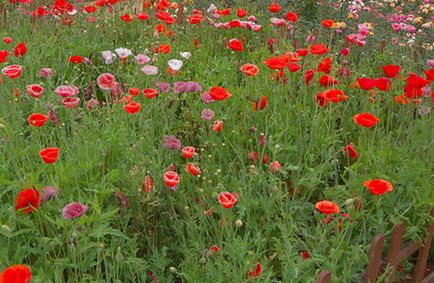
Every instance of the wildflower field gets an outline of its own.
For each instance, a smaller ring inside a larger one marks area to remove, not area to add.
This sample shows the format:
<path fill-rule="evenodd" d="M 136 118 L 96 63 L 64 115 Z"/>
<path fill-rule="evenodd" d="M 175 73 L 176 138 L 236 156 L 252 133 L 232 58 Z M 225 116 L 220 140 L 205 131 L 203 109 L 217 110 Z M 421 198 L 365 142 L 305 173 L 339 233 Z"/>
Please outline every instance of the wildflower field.
<path fill-rule="evenodd" d="M 434 123 L 431 111 L 434 105 L 434 2 L 427 0 L 378 0 L 228 1 L 110 0 L 84 1 L 63 0 L 0 0 L 0 283 L 49 282 L 314 282 L 321 270 L 330 270 L 334 282 L 362 282 L 372 237 L 380 232 L 388 236 L 399 220 L 408 223 L 404 239 L 421 242 L 432 219 L 428 213 L 434 205 Z M 409 282 L 415 259 L 411 257 L 399 265 L 395 282 Z M 433 248 L 428 261 L 434 262 Z M 383 281 L 390 269 L 384 268 Z"/>

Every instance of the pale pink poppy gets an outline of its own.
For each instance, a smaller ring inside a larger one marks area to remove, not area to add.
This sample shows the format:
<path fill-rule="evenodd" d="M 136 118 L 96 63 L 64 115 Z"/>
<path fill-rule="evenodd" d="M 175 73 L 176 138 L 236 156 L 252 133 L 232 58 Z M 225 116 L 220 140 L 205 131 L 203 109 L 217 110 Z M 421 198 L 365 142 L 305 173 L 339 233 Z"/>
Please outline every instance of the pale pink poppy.
<path fill-rule="evenodd" d="M 158 74 L 158 67 L 149 65 L 145 65 L 141 70 L 143 70 L 141 71 L 147 75 L 154 75 Z"/>
<path fill-rule="evenodd" d="M 151 61 L 151 58 L 148 56 L 143 54 L 139 54 L 135 56 L 135 62 L 141 65 L 143 65 Z"/>
<path fill-rule="evenodd" d="M 104 57 L 105 63 L 106 64 L 112 64 L 114 61 L 116 57 L 116 54 L 115 54 L 110 51 L 103 51 L 102 54 L 103 59 Z"/>
<path fill-rule="evenodd" d="M 115 49 L 115 51 L 120 58 L 121 60 L 125 60 L 129 57 L 128 56 L 132 55 L 132 53 L 130 49 L 124 48 L 119 48 Z"/>

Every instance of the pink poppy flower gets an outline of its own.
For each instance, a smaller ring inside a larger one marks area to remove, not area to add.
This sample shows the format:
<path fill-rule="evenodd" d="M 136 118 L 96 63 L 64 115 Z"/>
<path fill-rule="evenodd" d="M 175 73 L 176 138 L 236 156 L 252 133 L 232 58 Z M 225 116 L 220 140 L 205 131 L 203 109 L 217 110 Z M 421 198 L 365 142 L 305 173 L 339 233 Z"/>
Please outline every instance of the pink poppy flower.
<path fill-rule="evenodd" d="M 52 69 L 50 68 L 42 68 L 39 72 L 39 76 L 43 78 L 50 78 L 52 75 Z"/>
<path fill-rule="evenodd" d="M 68 204 L 63 208 L 62 213 L 64 218 L 69 220 L 80 217 L 86 213 L 89 207 L 78 202 L 73 202 Z"/>
<path fill-rule="evenodd" d="M 150 65 L 146 65 L 140 70 L 143 70 L 141 71 L 147 75 L 154 75 L 158 74 L 158 67 Z"/>
<path fill-rule="evenodd" d="M 78 94 L 79 92 L 78 88 L 76 86 L 72 85 L 68 86 L 69 85 L 61 85 L 55 89 L 55 93 L 60 96 L 66 98 L 66 97 L 70 97 Z"/>
<path fill-rule="evenodd" d="M 99 87 L 103 90 L 111 90 L 115 87 L 116 81 L 115 76 L 109 73 L 102 73 L 104 74 L 99 75 L 97 79 L 97 83 Z"/>
<path fill-rule="evenodd" d="M 79 105 L 80 99 L 81 98 L 75 97 L 65 97 L 67 98 L 63 98 L 61 102 L 64 107 L 70 109 L 75 108 Z"/>
<path fill-rule="evenodd" d="M 28 85 L 27 84 L 26 89 L 29 95 L 35 98 L 41 98 L 44 90 L 44 88 L 38 84 L 31 84 L 33 85 Z"/>

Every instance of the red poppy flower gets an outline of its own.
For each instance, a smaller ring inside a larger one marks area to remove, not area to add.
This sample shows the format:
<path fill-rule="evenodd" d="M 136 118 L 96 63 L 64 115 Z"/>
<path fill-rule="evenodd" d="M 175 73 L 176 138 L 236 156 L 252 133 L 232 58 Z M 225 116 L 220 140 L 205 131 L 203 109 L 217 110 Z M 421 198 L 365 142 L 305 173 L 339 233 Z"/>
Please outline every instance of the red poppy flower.
<path fill-rule="evenodd" d="M 188 163 L 186 166 L 185 171 L 189 173 L 194 176 L 199 176 L 197 175 L 201 174 L 201 172 L 200 167 L 199 169 L 196 165 L 192 163 Z"/>
<path fill-rule="evenodd" d="M 336 89 L 327 89 L 329 90 L 325 90 L 323 93 L 327 100 L 333 103 L 336 103 L 341 102 L 347 99 L 348 98 L 342 90 Z"/>
<path fill-rule="evenodd" d="M 136 14 L 137 19 L 141 21 L 145 21 L 149 19 L 149 15 L 145 12 L 141 12 Z"/>
<path fill-rule="evenodd" d="M 399 72 L 401 68 L 401 67 L 397 65 L 396 65 L 391 64 L 380 67 L 383 69 L 384 73 L 387 77 L 392 78 L 396 76 Z"/>
<path fill-rule="evenodd" d="M 192 24 L 192 25 L 201 23 L 201 22 L 206 19 L 205 18 L 203 15 L 199 14 L 195 14 L 195 15 L 188 16 L 187 18 L 190 24 Z"/>
<path fill-rule="evenodd" d="M 344 147 L 343 149 L 346 154 L 352 159 L 354 160 L 355 159 L 358 157 L 358 153 L 354 147 L 353 143 L 350 143 L 350 144 Z"/>
<path fill-rule="evenodd" d="M 133 96 L 138 96 L 140 93 L 140 89 L 138 88 L 129 88 L 129 94 Z"/>
<path fill-rule="evenodd" d="M 234 195 L 228 192 L 222 192 L 218 194 L 218 199 L 221 205 L 225 208 L 229 209 L 233 207 L 238 200 L 237 199 Z"/>
<path fill-rule="evenodd" d="M 328 47 L 323 44 L 315 44 L 311 46 L 310 49 L 311 54 L 317 55 L 321 55 L 327 53 L 328 51 Z"/>
<path fill-rule="evenodd" d="M 242 18 L 243 18 L 247 15 L 247 11 L 243 9 L 239 8 L 237 10 L 236 8 L 237 16 L 237 17 Z"/>
<path fill-rule="evenodd" d="M 254 269 L 250 269 L 248 272 L 248 274 L 249 278 L 254 279 L 258 278 L 261 275 L 262 271 L 262 266 L 260 262 L 256 263 L 256 264 Z"/>
<path fill-rule="evenodd" d="M 324 107 L 327 105 L 328 105 L 329 101 L 326 98 L 323 93 L 317 93 L 316 97 L 315 98 L 316 102 L 319 106 Z"/>
<path fill-rule="evenodd" d="M 405 96 L 402 94 L 397 96 L 396 96 L 393 98 L 396 103 L 403 105 L 405 105 L 411 102 L 411 99 L 409 97 Z"/>
<path fill-rule="evenodd" d="M 432 69 L 422 71 L 425 73 L 427 80 L 432 81 L 434 80 L 434 68 L 430 68 Z"/>
<path fill-rule="evenodd" d="M 407 85 L 416 88 L 422 88 L 428 85 L 430 82 L 419 76 L 413 73 L 410 73 L 409 77 L 406 79 Z"/>
<path fill-rule="evenodd" d="M 272 58 L 268 58 L 266 61 L 262 62 L 267 65 L 270 69 L 275 69 L 280 70 L 287 66 L 287 62 L 285 58 L 283 57 L 270 57 Z"/>
<path fill-rule="evenodd" d="M 170 6 L 170 1 L 166 0 L 159 0 L 156 5 L 155 8 L 156 10 L 160 10 L 163 11 L 169 8 Z M 148 6 L 147 1 L 143 4 L 145 5 L 149 7 L 151 4 L 152 6 L 152 1 L 149 1 L 149 6 Z"/>
<path fill-rule="evenodd" d="M 259 69 L 256 65 L 248 63 L 246 64 L 244 64 L 240 69 L 242 72 L 248 76 L 255 76 L 259 74 Z"/>
<path fill-rule="evenodd" d="M 380 120 L 376 117 L 373 115 L 369 113 L 361 113 L 353 116 L 353 121 L 359 125 L 363 127 L 371 128 L 372 127 L 376 125 Z"/>
<path fill-rule="evenodd" d="M 51 147 L 53 148 L 46 148 L 40 151 L 39 154 L 43 161 L 48 164 L 55 163 L 58 157 L 60 152 L 59 148 L 55 147 Z"/>
<path fill-rule="evenodd" d="M 18 65 L 11 65 L 6 67 L 5 67 L 1 70 L 3 75 L 4 75 L 11 79 L 15 79 L 20 77 L 22 72 L 22 67 Z"/>
<path fill-rule="evenodd" d="M 296 63 L 289 63 L 288 66 L 289 71 L 293 73 L 297 72 L 297 71 L 301 70 L 302 66 Z"/>
<path fill-rule="evenodd" d="M 180 178 L 176 172 L 172 171 L 169 171 L 164 174 L 163 179 L 165 183 L 166 186 L 170 187 L 174 187 L 178 185 L 180 181 Z"/>
<path fill-rule="evenodd" d="M 14 40 L 10 37 L 4 37 L 3 40 L 4 43 L 7 44 L 11 44 L 13 41 Z"/>
<path fill-rule="evenodd" d="M 162 32 L 166 31 L 166 26 L 162 24 L 158 24 L 155 26 L 155 30 L 156 30 L 161 33 Z"/>
<path fill-rule="evenodd" d="M 265 96 L 261 96 L 261 99 L 258 101 L 254 101 L 253 103 L 253 107 L 254 111 L 257 111 L 258 109 L 258 105 L 260 110 L 264 110 L 267 104 L 267 97 Z"/>
<path fill-rule="evenodd" d="M 90 5 L 86 5 L 88 6 L 85 6 L 84 10 L 88 13 L 90 14 L 95 12 L 97 11 L 97 7 Z"/>
<path fill-rule="evenodd" d="M 217 13 L 218 14 L 222 16 L 226 16 L 230 14 L 231 12 L 231 8 L 227 8 L 223 10 L 218 10 Z"/>
<path fill-rule="evenodd" d="M 270 171 L 275 174 L 276 173 L 278 173 L 280 171 L 282 167 L 278 161 L 273 161 L 275 162 L 271 162 L 269 166 Z"/>
<path fill-rule="evenodd" d="M 30 282 L 32 276 L 30 268 L 24 265 L 19 264 L 8 267 L 0 273 L 0 282 L 3 283 L 26 283 Z"/>
<path fill-rule="evenodd" d="M 196 152 L 195 154 L 195 148 L 190 146 L 186 146 L 188 147 L 183 147 L 181 150 L 182 154 L 184 158 L 189 159 L 195 156 Z"/>
<path fill-rule="evenodd" d="M 392 83 L 391 82 L 388 78 L 383 77 L 375 80 L 375 87 L 380 90 L 385 91 L 390 91 L 391 87 L 392 87 Z"/>
<path fill-rule="evenodd" d="M 230 93 L 224 88 L 217 86 L 213 86 L 209 91 L 209 93 L 214 100 L 223 100 L 227 99 L 233 95 Z"/>
<path fill-rule="evenodd" d="M 128 113 L 131 114 L 135 114 L 140 110 L 141 106 L 141 104 L 137 102 L 132 102 L 132 101 L 130 102 L 124 106 L 124 110 Z"/>
<path fill-rule="evenodd" d="M 311 69 L 309 70 L 308 70 L 304 73 L 303 77 L 305 81 L 306 85 L 309 85 L 311 81 L 314 77 L 315 71 Z"/>
<path fill-rule="evenodd" d="M 40 127 L 44 125 L 47 122 L 48 118 L 49 117 L 43 114 L 37 113 L 33 113 L 35 114 L 31 114 L 28 118 L 28 121 L 30 125 L 36 127 Z"/>
<path fill-rule="evenodd" d="M 323 20 L 321 23 L 322 26 L 326 28 L 330 28 L 333 27 L 334 23 L 334 21 L 330 19 L 325 19 L 327 20 Z"/>
<path fill-rule="evenodd" d="M 214 245 L 210 247 L 209 251 L 213 252 L 212 253 L 216 252 L 220 252 L 223 250 L 221 249 L 216 245 Z"/>
<path fill-rule="evenodd" d="M 296 14 L 292 12 L 287 12 L 286 16 L 286 20 L 291 21 L 289 22 L 296 23 L 298 21 L 298 17 L 297 14 Z"/>
<path fill-rule="evenodd" d="M 25 43 L 22 42 L 18 44 L 14 49 L 14 53 L 15 57 L 20 57 L 25 55 L 27 51 L 27 49 Z"/>
<path fill-rule="evenodd" d="M 282 8 L 279 4 L 275 3 L 271 3 L 269 7 L 269 11 L 273 13 L 278 13 L 281 9 Z"/>
<path fill-rule="evenodd" d="M 328 215 L 336 213 L 339 213 L 340 211 L 339 207 L 334 203 L 330 201 L 326 200 L 322 200 L 324 201 L 317 202 L 315 205 L 315 208 L 322 213 Z"/>
<path fill-rule="evenodd" d="M 323 86 L 331 86 L 339 84 L 339 81 L 338 81 L 333 77 L 329 75 L 324 75 L 319 78 L 319 84 Z"/>
<path fill-rule="evenodd" d="M 387 192 L 389 192 L 393 190 L 393 185 L 389 182 L 385 180 L 377 179 L 373 179 L 375 180 L 368 180 L 364 182 L 364 186 L 373 194 L 377 195 L 381 195 Z"/>
<path fill-rule="evenodd" d="M 321 107 L 326 106 L 329 102 L 336 103 L 346 100 L 348 98 L 342 90 L 336 89 L 328 89 L 322 93 L 318 93 L 316 97 L 317 102 Z"/>
<path fill-rule="evenodd" d="M 9 52 L 6 50 L 0 50 L 0 63 L 2 63 L 6 61 L 8 56 L 9 56 Z"/>
<path fill-rule="evenodd" d="M 133 18 L 128 14 L 124 14 L 120 16 L 120 19 L 125 22 L 128 23 L 132 22 Z"/>
<path fill-rule="evenodd" d="M 331 67 L 332 59 L 329 57 L 319 63 L 318 68 L 318 72 L 323 72 L 327 74 L 329 74 L 331 70 Z"/>
<path fill-rule="evenodd" d="M 170 45 L 164 44 L 162 44 L 158 47 L 157 52 L 158 53 L 162 53 L 166 54 L 170 53 L 171 47 L 170 49 Z"/>
<path fill-rule="evenodd" d="M 219 120 L 218 120 L 214 122 L 212 126 L 212 130 L 216 132 L 220 132 L 222 130 L 223 126 L 223 121 Z"/>
<path fill-rule="evenodd" d="M 143 188 L 144 192 L 149 193 L 152 191 L 154 186 L 153 185 L 153 180 L 151 176 L 147 175 L 148 176 L 145 176 L 143 184 Z"/>
<path fill-rule="evenodd" d="M 311 256 L 309 252 L 307 251 L 303 251 L 301 252 L 301 256 L 302 256 L 304 260 L 308 260 Z"/>
<path fill-rule="evenodd" d="M 70 63 L 74 64 L 78 64 L 82 63 L 84 59 L 83 57 L 78 55 L 73 55 L 75 56 L 71 56 L 68 60 Z"/>
<path fill-rule="evenodd" d="M 364 78 L 357 78 L 358 85 L 359 85 L 361 89 L 366 90 L 371 90 L 375 85 L 375 80 L 370 78 L 366 78 L 362 77 Z"/>
<path fill-rule="evenodd" d="M 238 39 L 234 38 L 230 40 L 229 41 L 228 47 L 232 49 L 234 51 L 240 52 L 244 51 L 243 43 Z"/>
<path fill-rule="evenodd" d="M 145 97 L 149 99 L 156 97 L 158 95 L 158 91 L 156 89 L 148 88 L 142 91 Z"/>
<path fill-rule="evenodd" d="M 38 190 L 29 188 L 27 188 L 18 193 L 15 204 L 15 209 L 18 210 L 22 210 L 23 214 L 28 214 L 38 209 L 39 207 L 40 202 L 41 198 L 40 193 Z"/>
<path fill-rule="evenodd" d="M 298 55 L 299 56 L 303 56 L 301 57 L 306 56 L 307 56 L 309 51 L 310 50 L 304 49 L 297 49 L 296 52 Z"/>

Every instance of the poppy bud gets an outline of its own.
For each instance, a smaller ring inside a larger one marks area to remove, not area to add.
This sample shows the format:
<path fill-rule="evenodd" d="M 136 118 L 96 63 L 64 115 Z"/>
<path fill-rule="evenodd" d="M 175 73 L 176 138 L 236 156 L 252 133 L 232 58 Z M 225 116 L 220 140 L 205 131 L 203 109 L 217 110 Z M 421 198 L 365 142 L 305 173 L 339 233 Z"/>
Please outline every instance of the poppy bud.
<path fill-rule="evenodd" d="M 243 224 L 242 220 L 239 219 L 235 221 L 235 225 L 238 229 L 239 228 L 243 226 Z"/>

